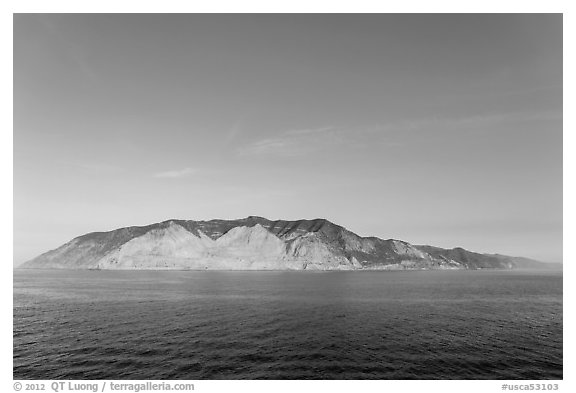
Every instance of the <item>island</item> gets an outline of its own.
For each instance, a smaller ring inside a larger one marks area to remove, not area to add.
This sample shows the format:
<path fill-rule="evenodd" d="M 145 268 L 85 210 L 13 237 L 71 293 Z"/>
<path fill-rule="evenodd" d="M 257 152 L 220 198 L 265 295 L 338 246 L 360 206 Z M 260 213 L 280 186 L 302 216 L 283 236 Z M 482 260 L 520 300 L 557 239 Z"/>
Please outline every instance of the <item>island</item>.
<path fill-rule="evenodd" d="M 38 269 L 59 269 L 190 270 L 415 270 L 448 269 L 543 269 L 558 268 L 557 264 L 551 264 L 520 257 L 472 252 L 462 248 L 446 249 L 425 245 L 414 245 L 401 240 L 372 237 L 362 237 L 325 219 L 299 220 L 269 220 L 262 217 L 251 216 L 242 219 L 197 221 L 173 219 L 145 226 L 133 226 L 105 232 L 95 232 L 80 236 L 23 264 L 19 268 Z"/>

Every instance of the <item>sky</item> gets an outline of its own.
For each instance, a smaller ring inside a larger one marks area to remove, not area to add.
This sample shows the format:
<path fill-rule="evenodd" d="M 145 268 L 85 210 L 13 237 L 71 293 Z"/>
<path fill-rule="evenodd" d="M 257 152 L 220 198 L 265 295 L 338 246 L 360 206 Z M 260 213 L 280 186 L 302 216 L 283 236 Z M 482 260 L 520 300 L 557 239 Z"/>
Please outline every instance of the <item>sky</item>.
<path fill-rule="evenodd" d="M 173 219 L 232 219 L 255 215 L 273 219 L 325 218 L 360 235 L 400 239 L 411 243 L 528 257 L 551 262 L 562 262 L 562 16 L 558 14 L 259 14 L 213 15 L 191 14 L 15 14 L 14 19 L 13 65 L 14 153 L 14 264 L 19 264 L 82 234 Z"/>

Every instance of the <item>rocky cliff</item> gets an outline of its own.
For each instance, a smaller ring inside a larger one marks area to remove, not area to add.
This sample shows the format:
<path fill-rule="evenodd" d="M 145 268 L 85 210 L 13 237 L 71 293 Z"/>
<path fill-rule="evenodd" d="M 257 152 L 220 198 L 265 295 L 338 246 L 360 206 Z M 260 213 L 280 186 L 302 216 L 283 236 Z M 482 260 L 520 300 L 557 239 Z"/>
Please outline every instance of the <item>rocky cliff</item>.
<path fill-rule="evenodd" d="M 111 269 L 270 270 L 363 270 L 446 269 L 471 269 L 490 268 L 497 269 L 532 268 L 545 268 L 550 266 L 537 261 L 494 254 L 478 254 L 459 248 L 449 250 L 428 246 L 415 246 L 403 241 L 391 239 L 385 240 L 374 237 L 361 237 L 340 226 L 323 219 L 290 221 L 279 220 L 271 221 L 264 218 L 251 216 L 241 220 L 212 220 L 208 221 L 170 220 L 148 226 L 123 228 L 108 232 L 90 233 L 76 238 L 56 249 L 45 253 L 23 264 L 20 268 Z"/>

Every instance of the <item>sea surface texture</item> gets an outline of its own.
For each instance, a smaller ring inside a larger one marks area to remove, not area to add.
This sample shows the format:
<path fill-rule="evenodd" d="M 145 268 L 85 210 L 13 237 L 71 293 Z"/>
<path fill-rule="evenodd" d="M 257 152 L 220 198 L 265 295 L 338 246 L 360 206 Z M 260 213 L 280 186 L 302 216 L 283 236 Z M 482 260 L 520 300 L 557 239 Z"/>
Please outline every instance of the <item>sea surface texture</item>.
<path fill-rule="evenodd" d="M 508 271 L 243 272 L 195 271 L 112 271 L 14 270 L 13 373 L 16 379 L 562 379 L 562 272 Z"/>

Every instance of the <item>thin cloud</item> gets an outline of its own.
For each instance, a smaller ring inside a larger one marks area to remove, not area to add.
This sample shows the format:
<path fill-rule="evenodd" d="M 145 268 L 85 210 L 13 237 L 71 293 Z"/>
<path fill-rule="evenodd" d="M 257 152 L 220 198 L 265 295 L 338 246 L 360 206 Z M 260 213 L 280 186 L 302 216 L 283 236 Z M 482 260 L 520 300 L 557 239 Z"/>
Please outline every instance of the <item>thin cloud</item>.
<path fill-rule="evenodd" d="M 164 172 L 160 172 L 153 175 L 153 177 L 158 178 L 173 178 L 171 179 L 187 177 L 191 175 L 197 173 L 197 170 L 192 168 L 182 168 L 184 169 L 166 171 Z"/>
<path fill-rule="evenodd" d="M 328 127 L 313 128 L 301 129 L 296 129 L 287 131 L 283 134 L 288 135 L 304 135 L 317 134 L 329 132 L 335 130 L 335 127 Z"/>
<path fill-rule="evenodd" d="M 297 129 L 282 132 L 277 137 L 261 139 L 237 148 L 237 153 L 241 156 L 267 156 L 272 155 L 286 157 L 293 157 L 305 155 L 323 149 L 332 148 L 345 142 L 345 138 L 341 134 L 335 127 L 323 127 L 319 128 Z"/>
<path fill-rule="evenodd" d="M 453 128 L 476 127 L 491 126 L 496 124 L 525 122 L 532 121 L 556 121 L 562 119 L 562 113 L 555 111 L 546 111 L 542 112 L 531 113 L 523 112 L 509 112 L 480 114 L 467 116 L 451 117 L 434 116 L 425 118 L 419 118 L 380 125 L 374 129 L 377 131 L 418 131 L 427 129 L 433 127 Z"/>
<path fill-rule="evenodd" d="M 269 138 L 257 141 L 247 145 L 238 148 L 237 153 L 242 156 L 253 156 L 272 155 L 288 157 L 293 157 L 302 155 L 310 151 L 311 146 L 301 143 L 301 141 L 292 140 L 291 138 L 280 137 L 276 138 Z"/>

